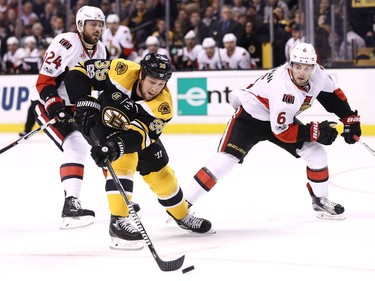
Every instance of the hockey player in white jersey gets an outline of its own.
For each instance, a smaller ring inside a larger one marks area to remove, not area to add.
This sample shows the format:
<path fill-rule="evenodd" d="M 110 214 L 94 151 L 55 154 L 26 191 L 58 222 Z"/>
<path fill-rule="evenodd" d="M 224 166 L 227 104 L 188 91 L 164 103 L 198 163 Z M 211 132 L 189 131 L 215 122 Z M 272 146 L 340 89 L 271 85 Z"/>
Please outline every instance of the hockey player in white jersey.
<path fill-rule="evenodd" d="M 219 52 L 219 48 L 216 47 L 216 43 L 214 39 L 212 37 L 208 37 L 203 40 L 202 44 L 203 50 L 201 50 L 198 54 L 197 62 L 198 64 L 198 69 L 201 70 L 213 70 L 222 69 L 222 66 L 220 57 Z"/>
<path fill-rule="evenodd" d="M 236 45 L 237 40 L 236 36 L 232 33 L 227 33 L 229 34 L 224 35 L 223 39 L 224 47 L 220 49 L 220 56 L 222 63 L 224 69 L 250 69 L 252 65 L 250 53 L 244 48 Z"/>
<path fill-rule="evenodd" d="M 120 24 L 120 19 L 118 15 L 114 14 L 109 14 L 106 19 L 107 27 L 104 31 L 102 36 L 102 40 L 105 46 L 107 51 L 107 55 L 108 59 L 121 58 L 133 61 L 137 60 L 137 52 L 135 51 L 131 33 L 128 27 Z"/>
<path fill-rule="evenodd" d="M 311 107 L 314 101 L 318 100 L 328 112 L 336 114 L 344 126 L 342 135 L 347 143 L 352 144 L 356 142 L 354 136 L 361 136 L 360 118 L 357 112 L 352 110 L 344 93 L 329 76 L 324 68 L 316 63 L 317 56 L 312 45 L 305 43 L 298 43 L 291 52 L 290 62 L 273 69 L 263 76 L 259 78 L 245 90 L 236 90 L 230 93 L 229 99 L 232 106 L 236 111 L 230 120 L 220 142 L 217 153 L 196 173 L 192 182 L 184 192 L 189 203 L 193 204 L 203 195 L 212 189 L 218 181 L 227 175 L 238 163 L 242 163 L 248 153 L 258 142 L 267 140 L 275 144 L 297 158 L 301 158 L 306 162 L 307 187 L 312 199 L 312 205 L 317 214 L 317 218 L 338 219 L 344 219 L 344 207 L 329 200 L 328 195 L 328 182 L 329 176 L 327 156 L 324 145 L 331 145 L 336 139 L 338 132 L 333 126 L 335 122 L 324 121 L 320 122 L 313 121 L 307 124 L 303 124 L 295 117 L 301 112 Z"/>
<path fill-rule="evenodd" d="M 93 223 L 95 214 L 92 210 L 82 209 L 79 198 L 84 174 L 84 162 L 88 153 L 88 145 L 85 139 L 80 132 L 78 126 L 73 117 L 73 106 L 75 101 L 69 100 L 66 91 L 63 80 L 66 73 L 79 62 L 94 58 L 101 59 L 106 58 L 106 53 L 104 45 L 100 40 L 105 24 L 105 17 L 100 8 L 89 6 L 83 6 L 78 11 L 76 17 L 76 22 L 78 33 L 70 32 L 60 34 L 55 37 L 46 51 L 36 84 L 36 88 L 39 95 L 33 98 L 38 100 L 35 110 L 37 121 L 40 125 L 47 122 L 54 117 L 60 118 L 56 124 L 49 127 L 45 130 L 46 133 L 64 154 L 63 161 L 60 167 L 60 176 L 62 185 L 64 190 L 65 198 L 62 214 L 62 223 L 60 228 L 66 229 L 85 226 Z"/>
<path fill-rule="evenodd" d="M 203 50 L 203 49 L 202 45 L 196 43 L 196 36 L 195 31 L 191 30 L 185 34 L 184 39 L 184 47 L 180 49 L 178 49 L 177 53 L 174 57 L 173 60 L 175 65 L 177 69 L 189 69 L 193 70 L 198 68 L 197 60 L 199 52 Z"/>

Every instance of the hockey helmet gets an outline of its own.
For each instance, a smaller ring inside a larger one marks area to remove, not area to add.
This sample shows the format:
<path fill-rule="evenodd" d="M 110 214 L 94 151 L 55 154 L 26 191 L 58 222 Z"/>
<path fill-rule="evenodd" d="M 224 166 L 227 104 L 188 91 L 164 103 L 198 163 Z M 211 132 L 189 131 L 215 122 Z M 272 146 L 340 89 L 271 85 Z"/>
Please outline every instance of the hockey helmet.
<path fill-rule="evenodd" d="M 317 62 L 317 56 L 314 48 L 311 44 L 307 43 L 298 43 L 292 50 L 290 53 L 290 63 L 298 63 L 315 65 Z"/>
<path fill-rule="evenodd" d="M 105 16 L 101 9 L 93 6 L 82 6 L 78 11 L 76 15 L 76 23 L 77 29 L 81 34 L 83 31 L 83 27 L 85 23 L 85 21 L 90 20 L 102 21 L 104 25 L 105 23 Z"/>
<path fill-rule="evenodd" d="M 158 54 L 153 53 L 149 53 L 140 62 L 142 74 L 142 78 L 143 80 L 146 75 L 148 75 L 156 79 L 167 81 L 171 78 L 172 72 L 171 62 L 170 61 L 166 56 Z"/>

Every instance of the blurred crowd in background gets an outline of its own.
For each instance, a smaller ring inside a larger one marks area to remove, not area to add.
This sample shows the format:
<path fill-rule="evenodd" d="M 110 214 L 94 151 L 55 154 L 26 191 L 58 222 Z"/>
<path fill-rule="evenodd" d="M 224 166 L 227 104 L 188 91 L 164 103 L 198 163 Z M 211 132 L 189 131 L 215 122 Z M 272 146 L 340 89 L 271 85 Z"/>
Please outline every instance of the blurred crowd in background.
<path fill-rule="evenodd" d="M 123 57 L 137 62 L 148 52 L 157 52 L 167 55 L 171 60 L 175 70 L 246 69 L 259 69 L 264 67 L 263 46 L 271 41 L 272 49 L 272 66 L 279 66 L 288 60 L 289 50 L 298 42 L 304 42 L 305 18 L 298 1 L 288 0 L 126 0 L 115 1 L 103 0 L 83 0 L 69 1 L 69 8 L 66 0 L 35 0 L 31 1 L 9 0 L 0 0 L 0 74 L 22 73 L 29 74 L 37 73 L 45 52 L 53 37 L 63 32 L 76 32 L 75 15 L 80 6 L 89 5 L 101 8 L 107 19 L 106 30 L 101 38 L 107 49 L 108 58 Z M 314 4 L 314 43 L 320 64 L 329 67 L 332 63 L 332 56 L 336 59 L 355 59 L 360 48 L 375 48 L 375 7 L 353 8 L 350 0 L 312 0 Z M 119 28 L 123 28 L 125 43 L 112 41 L 110 33 L 115 33 Z M 344 6 L 348 11 L 348 19 L 344 23 L 343 16 Z"/>

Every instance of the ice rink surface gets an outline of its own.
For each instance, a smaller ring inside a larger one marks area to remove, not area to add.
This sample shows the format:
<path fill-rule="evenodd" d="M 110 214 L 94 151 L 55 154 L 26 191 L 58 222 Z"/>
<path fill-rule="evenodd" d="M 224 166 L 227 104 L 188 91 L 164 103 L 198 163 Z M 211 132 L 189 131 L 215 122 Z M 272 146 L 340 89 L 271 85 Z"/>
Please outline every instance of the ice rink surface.
<path fill-rule="evenodd" d="M 147 247 L 139 251 L 119 251 L 109 249 L 109 237 L 108 233 L 109 213 L 101 171 L 89 157 L 86 166 L 85 179 L 81 197 L 83 207 L 90 208 L 96 212 L 96 219 L 94 224 L 85 228 L 70 230 L 59 230 L 60 215 L 63 202 L 63 191 L 59 181 L 59 168 L 62 154 L 44 134 L 39 134 L 0 155 L 1 186 L 0 207 L 0 280 L 164 280 L 227 280 L 289 280 L 319 281 L 330 280 L 375 280 L 375 157 L 359 144 L 347 145 L 340 136 L 332 146 L 327 147 L 330 175 L 330 199 L 346 207 L 346 221 L 324 221 L 316 218 L 311 206 L 311 199 L 306 188 L 305 164 L 302 159 L 296 159 L 269 143 L 261 143 L 250 152 L 243 164 L 238 166 L 229 176 L 217 184 L 213 190 L 194 205 L 193 210 L 197 216 L 209 219 L 217 233 L 212 235 L 201 235 L 189 233 L 179 228 L 174 222 L 166 223 L 168 216 L 139 176 L 135 177 L 135 190 L 133 200 L 141 205 L 141 220 L 162 260 L 171 260 L 186 254 L 184 268 L 194 264 L 195 270 L 185 274 L 180 270 L 172 272 L 161 272 Z M 189 188 L 188 182 L 195 173 L 216 150 L 221 135 L 167 135 L 161 137 L 169 153 L 171 166 L 175 171 L 183 189 Z M 18 134 L 0 134 L 0 148 L 18 139 Z M 363 137 L 362 141 L 375 148 L 375 137 Z"/>

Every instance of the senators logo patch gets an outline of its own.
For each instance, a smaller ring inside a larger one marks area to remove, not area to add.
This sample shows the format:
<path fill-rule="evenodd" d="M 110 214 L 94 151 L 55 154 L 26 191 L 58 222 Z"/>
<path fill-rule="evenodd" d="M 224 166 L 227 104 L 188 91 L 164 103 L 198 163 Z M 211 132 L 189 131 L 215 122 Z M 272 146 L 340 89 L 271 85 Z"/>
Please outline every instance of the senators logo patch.
<path fill-rule="evenodd" d="M 69 40 L 68 40 L 64 38 L 62 38 L 59 42 L 62 46 L 68 50 L 72 47 L 72 45 Z"/>
<path fill-rule="evenodd" d="M 126 64 L 122 62 L 118 62 L 116 65 L 115 70 L 119 76 L 120 75 L 121 75 L 125 73 L 128 69 L 128 65 L 126 65 Z"/>
<path fill-rule="evenodd" d="M 170 105 L 166 102 L 162 103 L 158 108 L 158 110 L 162 115 L 169 114 L 171 113 L 171 109 Z"/>
<path fill-rule="evenodd" d="M 282 100 L 284 102 L 288 104 L 294 104 L 295 98 L 293 95 L 288 94 L 284 94 Z"/>

